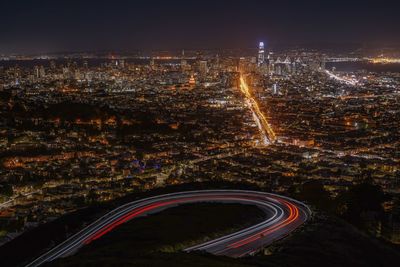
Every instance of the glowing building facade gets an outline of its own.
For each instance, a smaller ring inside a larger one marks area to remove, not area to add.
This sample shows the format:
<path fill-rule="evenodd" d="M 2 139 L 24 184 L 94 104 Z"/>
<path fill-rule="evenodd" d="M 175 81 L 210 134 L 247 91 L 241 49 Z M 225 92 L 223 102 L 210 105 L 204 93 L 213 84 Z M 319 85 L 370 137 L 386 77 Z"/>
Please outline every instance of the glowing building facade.
<path fill-rule="evenodd" d="M 258 63 L 257 61 L 258 66 L 260 66 L 264 64 L 265 60 L 265 55 L 264 42 L 260 42 L 259 44 L 258 57 Z"/>

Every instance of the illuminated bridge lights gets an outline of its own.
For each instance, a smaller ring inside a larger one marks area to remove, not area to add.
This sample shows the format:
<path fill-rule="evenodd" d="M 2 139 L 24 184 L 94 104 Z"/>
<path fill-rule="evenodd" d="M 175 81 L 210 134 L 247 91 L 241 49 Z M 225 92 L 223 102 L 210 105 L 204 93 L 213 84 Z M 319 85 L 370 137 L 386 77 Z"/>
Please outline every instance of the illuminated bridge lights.
<path fill-rule="evenodd" d="M 371 63 L 376 64 L 396 64 L 400 63 L 400 58 L 381 57 L 377 58 L 372 58 L 368 59 Z"/>

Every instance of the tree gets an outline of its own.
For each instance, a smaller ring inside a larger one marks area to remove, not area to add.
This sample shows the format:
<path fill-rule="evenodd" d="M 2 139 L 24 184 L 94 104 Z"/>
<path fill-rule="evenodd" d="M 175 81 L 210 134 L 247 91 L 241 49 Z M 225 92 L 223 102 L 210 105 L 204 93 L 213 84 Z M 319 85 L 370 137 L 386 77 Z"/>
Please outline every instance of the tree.
<path fill-rule="evenodd" d="M 337 203 L 336 208 L 337 214 L 341 216 L 350 222 L 356 225 L 361 226 L 363 225 L 363 220 L 362 216 L 369 212 L 373 212 L 377 214 L 383 214 L 383 209 L 382 205 L 386 198 L 382 190 L 379 186 L 368 183 L 363 183 L 352 186 L 348 191 L 341 194 L 337 197 Z"/>
<path fill-rule="evenodd" d="M 6 197 L 10 197 L 14 194 L 12 186 L 8 184 L 4 184 L 0 185 L 0 194 L 3 195 L 8 196 Z"/>
<path fill-rule="evenodd" d="M 302 184 L 297 193 L 296 198 L 306 201 L 315 206 L 321 209 L 326 211 L 331 209 L 332 205 L 331 197 L 330 196 L 329 192 L 325 190 L 322 183 L 318 181 L 309 181 Z"/>
<path fill-rule="evenodd" d="M 142 161 L 144 158 L 144 152 L 141 150 L 137 150 L 135 154 L 136 158 L 140 161 Z"/>
<path fill-rule="evenodd" d="M 97 201 L 98 197 L 98 195 L 95 189 L 91 189 L 88 193 L 86 197 L 89 202 L 92 203 L 96 201 Z"/>

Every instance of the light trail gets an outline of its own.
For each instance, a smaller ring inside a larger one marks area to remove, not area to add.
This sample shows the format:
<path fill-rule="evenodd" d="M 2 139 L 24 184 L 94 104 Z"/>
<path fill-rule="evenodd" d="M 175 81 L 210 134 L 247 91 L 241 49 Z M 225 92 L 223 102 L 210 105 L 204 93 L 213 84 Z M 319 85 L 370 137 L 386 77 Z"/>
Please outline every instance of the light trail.
<path fill-rule="evenodd" d="M 289 215 L 286 219 L 279 223 L 275 226 L 269 229 L 264 230 L 251 236 L 247 238 L 237 242 L 229 245 L 229 247 L 237 248 L 250 243 L 262 237 L 267 234 L 280 229 L 298 219 L 299 215 L 299 212 L 297 207 L 292 204 L 285 201 L 283 201 L 288 208 L 289 210 Z"/>
<path fill-rule="evenodd" d="M 240 257 L 246 255 L 251 255 L 273 242 L 286 236 L 305 222 L 311 215 L 311 211 L 307 206 L 300 202 L 290 198 L 269 193 L 252 191 L 234 190 L 204 190 L 200 191 L 195 191 L 181 192 L 157 196 L 131 202 L 121 206 L 109 212 L 77 233 L 28 264 L 26 267 L 36 267 L 55 259 L 68 256 L 76 252 L 82 247 L 103 236 L 120 225 L 128 221 L 137 217 L 158 212 L 164 209 L 187 203 L 208 202 L 237 203 L 255 205 L 265 212 L 266 216 L 265 220 L 255 225 L 216 239 L 185 249 L 186 252 L 200 250 L 217 255 L 223 255 L 233 257 Z"/>
<path fill-rule="evenodd" d="M 354 79 L 347 78 L 341 77 L 327 70 L 325 70 L 325 73 L 331 78 L 343 83 L 354 86 L 357 85 L 358 81 Z"/>
<path fill-rule="evenodd" d="M 259 105 L 252 95 L 249 88 L 242 75 L 240 77 L 240 89 L 246 98 L 246 103 L 252 112 L 254 121 L 259 129 L 263 144 L 263 145 L 267 145 L 275 142 L 277 138 L 275 133 L 272 128 L 264 114 L 261 111 Z"/>

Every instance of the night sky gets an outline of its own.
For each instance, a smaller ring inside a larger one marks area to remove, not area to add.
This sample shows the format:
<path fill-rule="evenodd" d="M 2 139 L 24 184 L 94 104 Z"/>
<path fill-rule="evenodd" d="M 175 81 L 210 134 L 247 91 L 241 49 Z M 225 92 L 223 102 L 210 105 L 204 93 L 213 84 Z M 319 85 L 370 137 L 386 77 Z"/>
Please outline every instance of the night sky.
<path fill-rule="evenodd" d="M 82 51 L 156 49 L 248 48 L 263 39 L 267 43 L 297 44 L 314 43 L 354 43 L 387 45 L 400 43 L 400 1 L 356 1 L 346 0 L 326 1 L 244 0 L 240 1 L 232 0 L 171 1 L 137 0 L 126 1 L 122 0 L 105 1 L 79 0 L 27 1 L 17 0 L 0 0 L 0 53 L 7 53 L 73 51 Z"/>

